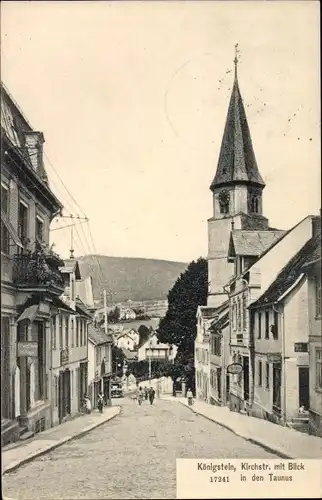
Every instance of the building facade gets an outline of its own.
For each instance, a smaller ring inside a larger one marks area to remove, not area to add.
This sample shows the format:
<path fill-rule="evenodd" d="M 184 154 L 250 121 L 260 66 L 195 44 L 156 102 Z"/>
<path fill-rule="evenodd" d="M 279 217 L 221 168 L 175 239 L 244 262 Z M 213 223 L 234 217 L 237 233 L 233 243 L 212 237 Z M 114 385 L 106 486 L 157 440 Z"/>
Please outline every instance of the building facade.
<path fill-rule="evenodd" d="M 306 430 L 308 419 L 308 412 L 311 405 L 310 396 L 310 367 L 309 346 L 310 316 L 309 311 L 310 283 L 307 276 L 303 271 L 303 267 L 312 253 L 320 244 L 314 233 L 314 229 L 317 219 L 312 217 L 308 219 L 311 227 L 311 238 L 302 240 L 302 248 L 295 253 L 290 246 L 290 257 L 288 261 L 265 291 L 250 306 L 252 322 L 253 346 L 254 394 L 250 414 L 268 419 L 277 423 L 287 424 L 295 428 Z M 277 255 L 281 250 L 280 246 L 292 236 L 292 230 L 285 238 L 276 244 L 267 254 L 267 260 L 271 251 Z"/>
<path fill-rule="evenodd" d="M 51 319 L 56 309 L 56 304 L 65 287 L 60 269 L 64 262 L 49 248 L 49 229 L 51 221 L 62 211 L 62 205 L 51 191 L 43 161 L 43 148 L 44 138 L 41 132 L 34 131 L 5 88 L 3 86 L 1 105 L 1 265 L 1 405 L 2 439 L 3 443 L 17 439 L 22 432 L 27 431 L 37 432 L 52 425 L 51 400 L 52 396 L 51 377 L 51 344 Z"/>
<path fill-rule="evenodd" d="M 88 333 L 88 394 L 92 402 L 93 408 L 97 408 L 98 396 L 100 392 L 104 394 L 104 399 L 106 404 L 111 404 L 110 386 L 112 374 L 112 338 L 110 334 L 106 334 L 105 331 L 91 324 L 90 323 Z"/>
<path fill-rule="evenodd" d="M 176 346 L 172 345 L 165 344 L 158 341 L 156 334 L 152 334 L 139 348 L 137 352 L 138 358 L 137 356 L 138 361 L 173 361 L 176 355 L 177 350 Z"/>
<path fill-rule="evenodd" d="M 76 283 L 81 280 L 78 262 L 72 258 L 64 262 L 64 266 L 60 269 L 63 275 L 65 288 L 60 300 L 66 308 L 58 308 L 57 314 L 53 318 L 52 368 L 53 400 L 53 426 L 58 424 L 80 412 L 82 404 L 82 398 L 87 391 L 88 363 L 88 325 L 92 319 L 85 306 L 76 296 Z"/>
<path fill-rule="evenodd" d="M 136 350 L 138 345 L 139 345 L 139 337 L 140 337 L 137 331 L 133 329 L 127 329 L 125 328 L 119 335 L 116 340 L 116 343 L 117 347 L 126 349 L 130 351 L 132 351 Z"/>
<path fill-rule="evenodd" d="M 229 303 L 227 300 L 221 307 L 217 309 L 217 314 L 218 318 L 213 320 L 209 329 L 210 335 L 210 403 L 220 406 L 228 405 L 229 401 L 230 387 L 230 377 L 227 375 L 226 370 L 230 362 L 229 331 Z"/>

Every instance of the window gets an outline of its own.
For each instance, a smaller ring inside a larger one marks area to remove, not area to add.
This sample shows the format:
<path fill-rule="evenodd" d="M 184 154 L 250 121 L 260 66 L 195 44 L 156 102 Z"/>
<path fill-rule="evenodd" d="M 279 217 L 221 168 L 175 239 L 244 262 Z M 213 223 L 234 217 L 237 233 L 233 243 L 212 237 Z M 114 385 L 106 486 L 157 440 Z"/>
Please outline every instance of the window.
<path fill-rule="evenodd" d="M 79 347 L 79 337 L 80 329 L 79 318 L 77 318 L 76 321 L 76 347 Z"/>
<path fill-rule="evenodd" d="M 243 329 L 246 330 L 247 324 L 247 302 L 246 295 L 244 295 L 242 301 L 243 299 Z"/>
<path fill-rule="evenodd" d="M 315 355 L 316 353 L 316 389 L 322 390 L 322 349 L 320 348 L 316 348 Z"/>
<path fill-rule="evenodd" d="M 315 289 L 316 307 L 316 317 L 321 317 L 321 278 L 319 277 L 317 277 L 315 281 Z"/>
<path fill-rule="evenodd" d="M 257 196 L 253 196 L 251 199 L 251 212 L 254 213 L 258 213 L 259 211 L 259 201 Z"/>
<path fill-rule="evenodd" d="M 238 329 L 241 329 L 241 302 L 239 298 L 237 300 L 237 315 Z"/>
<path fill-rule="evenodd" d="M 56 375 L 54 378 L 54 406 L 57 407 L 58 405 L 59 394 L 58 393 L 58 378 Z"/>
<path fill-rule="evenodd" d="M 65 316 L 65 347 L 68 347 L 69 345 L 69 317 L 67 316 Z"/>
<path fill-rule="evenodd" d="M 7 228 L 4 223 L 5 222 L 1 220 L 1 251 L 7 254 L 9 253 L 9 233 Z M 9 193 L 8 188 L 1 184 L 1 207 L 4 212 L 8 215 L 9 209 Z"/>
<path fill-rule="evenodd" d="M 83 321 L 84 320 L 80 319 L 80 346 L 83 346 Z"/>
<path fill-rule="evenodd" d="M 85 320 L 84 336 L 84 346 L 86 346 L 87 345 L 88 333 L 89 326 L 87 322 Z"/>
<path fill-rule="evenodd" d="M 71 347 L 74 347 L 74 319 L 75 318 L 71 317 Z"/>
<path fill-rule="evenodd" d="M 258 386 L 262 386 L 262 361 L 258 361 Z"/>
<path fill-rule="evenodd" d="M 59 316 L 59 346 L 61 350 L 63 347 L 63 317 L 61 313 Z"/>
<path fill-rule="evenodd" d="M 265 339 L 269 339 L 269 311 L 265 311 Z"/>
<path fill-rule="evenodd" d="M 36 218 L 36 240 L 40 242 L 43 242 L 44 240 L 44 224 L 42 219 L 38 216 Z"/>
<path fill-rule="evenodd" d="M 18 233 L 21 240 L 24 245 L 27 243 L 28 233 L 28 206 L 24 203 L 20 201 L 19 206 L 18 228 Z"/>
<path fill-rule="evenodd" d="M 75 300 L 75 294 L 76 296 L 75 289 L 75 282 L 74 278 L 71 278 L 71 299 L 74 300 Z"/>
<path fill-rule="evenodd" d="M 272 332 L 273 336 L 274 339 L 278 339 L 278 312 L 276 311 L 274 311 L 274 319 L 273 328 Z"/>
<path fill-rule="evenodd" d="M 100 363 L 100 347 L 98 346 L 96 346 L 96 365 L 99 365 Z"/>
<path fill-rule="evenodd" d="M 55 350 L 57 346 L 56 345 L 56 316 L 53 316 L 52 319 L 52 348 Z"/>
<path fill-rule="evenodd" d="M 232 317 L 232 325 L 234 331 L 236 328 L 236 302 L 234 301 L 232 305 L 232 311 L 231 309 Z"/>
<path fill-rule="evenodd" d="M 262 319 L 261 312 L 258 312 L 258 339 L 261 339 L 262 321 Z"/>
<path fill-rule="evenodd" d="M 266 362 L 266 389 L 269 389 L 270 387 L 270 378 L 269 380 L 270 374 L 270 367 L 269 363 Z"/>

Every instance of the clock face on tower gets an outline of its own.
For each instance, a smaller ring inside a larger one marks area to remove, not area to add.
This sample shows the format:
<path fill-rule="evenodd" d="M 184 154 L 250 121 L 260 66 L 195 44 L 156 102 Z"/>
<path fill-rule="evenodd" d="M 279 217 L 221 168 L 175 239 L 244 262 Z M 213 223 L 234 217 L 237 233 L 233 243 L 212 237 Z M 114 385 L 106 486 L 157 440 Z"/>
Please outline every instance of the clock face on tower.
<path fill-rule="evenodd" d="M 219 198 L 220 212 L 225 214 L 229 213 L 230 194 L 228 190 L 223 189 L 219 194 Z"/>

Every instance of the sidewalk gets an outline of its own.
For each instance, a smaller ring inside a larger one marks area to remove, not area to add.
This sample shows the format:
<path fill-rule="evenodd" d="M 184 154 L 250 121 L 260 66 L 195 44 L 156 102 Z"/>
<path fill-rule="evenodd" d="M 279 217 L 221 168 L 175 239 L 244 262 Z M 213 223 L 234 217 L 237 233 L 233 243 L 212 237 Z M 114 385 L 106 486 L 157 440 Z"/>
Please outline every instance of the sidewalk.
<path fill-rule="evenodd" d="M 107 422 L 120 413 L 120 407 L 114 406 L 105 408 L 102 414 L 95 410 L 89 415 L 84 415 L 75 419 L 49 429 L 38 434 L 29 440 L 14 447 L 9 446 L 2 449 L 2 474 L 10 472 L 39 456 L 44 454 L 73 439 L 81 437 L 93 429 Z"/>
<path fill-rule="evenodd" d="M 283 426 L 272 423 L 268 421 L 231 411 L 226 407 L 221 407 L 212 405 L 199 401 L 195 401 L 192 407 L 188 406 L 186 399 L 181 397 L 163 396 L 162 399 L 183 404 L 197 414 L 201 415 L 210 420 L 233 432 L 237 435 L 274 453 L 285 459 L 322 459 L 322 439 L 318 437 L 308 435 Z"/>

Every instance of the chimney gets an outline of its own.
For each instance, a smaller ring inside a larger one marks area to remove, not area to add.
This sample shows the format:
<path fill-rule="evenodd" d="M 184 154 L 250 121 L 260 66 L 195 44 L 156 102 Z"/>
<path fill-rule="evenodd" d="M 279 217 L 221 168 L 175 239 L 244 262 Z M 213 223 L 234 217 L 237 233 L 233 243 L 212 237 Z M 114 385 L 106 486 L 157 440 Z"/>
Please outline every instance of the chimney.
<path fill-rule="evenodd" d="M 25 144 L 33 167 L 36 172 L 42 176 L 44 171 L 43 166 L 43 143 L 45 142 L 44 137 L 42 132 L 29 131 L 25 131 Z"/>

